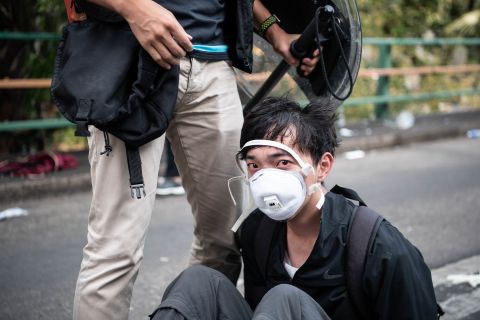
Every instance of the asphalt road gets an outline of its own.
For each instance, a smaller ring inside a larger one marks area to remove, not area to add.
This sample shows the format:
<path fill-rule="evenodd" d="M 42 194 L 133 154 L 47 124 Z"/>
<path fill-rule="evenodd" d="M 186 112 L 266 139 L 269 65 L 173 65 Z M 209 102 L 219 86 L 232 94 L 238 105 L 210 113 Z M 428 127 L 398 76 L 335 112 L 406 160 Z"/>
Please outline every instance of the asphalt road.
<path fill-rule="evenodd" d="M 480 141 L 461 138 L 406 146 L 400 148 L 368 152 L 365 157 L 355 160 L 347 160 L 344 153 L 338 155 L 334 170 L 328 181 L 329 186 L 336 184 L 356 189 L 365 201 L 398 227 L 423 253 L 429 266 L 436 268 L 480 253 Z M 28 210 L 29 215 L 0 222 L 0 319 L 70 319 L 74 287 L 81 259 L 81 250 L 86 238 L 87 213 L 90 199 L 90 193 L 78 193 L 73 195 L 44 198 L 40 200 L 27 200 L 13 204 Z M 146 242 L 145 257 L 134 291 L 132 302 L 131 319 L 147 319 L 147 315 L 155 309 L 166 286 L 186 264 L 192 231 L 192 222 L 185 196 L 158 198 Z M 480 313 L 476 313 L 467 319 L 474 319 Z"/>

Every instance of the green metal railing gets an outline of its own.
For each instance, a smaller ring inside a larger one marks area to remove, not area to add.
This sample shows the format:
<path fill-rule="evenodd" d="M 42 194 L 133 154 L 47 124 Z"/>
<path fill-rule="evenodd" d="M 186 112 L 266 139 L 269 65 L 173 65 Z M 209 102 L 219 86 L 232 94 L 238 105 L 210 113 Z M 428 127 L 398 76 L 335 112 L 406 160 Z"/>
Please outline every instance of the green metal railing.
<path fill-rule="evenodd" d="M 35 119 L 14 121 L 10 121 L 0 122 L 0 132 L 16 131 L 38 129 L 56 129 L 69 127 L 75 125 L 64 118 L 54 118 L 52 119 Z"/>
<path fill-rule="evenodd" d="M 403 102 L 449 98 L 462 95 L 476 95 L 480 94 L 480 88 L 469 90 L 453 90 L 449 91 L 428 93 L 413 95 L 391 96 L 389 94 L 390 76 L 382 76 L 378 78 L 376 96 L 372 97 L 352 98 L 344 103 L 345 106 L 351 106 L 370 103 L 375 104 L 375 118 L 380 119 L 385 117 L 388 111 L 388 103 L 399 102 Z M 391 55 L 391 50 L 392 46 L 415 46 L 419 45 L 424 46 L 460 45 L 469 46 L 476 46 L 480 45 L 480 38 L 442 38 L 430 39 L 408 38 L 363 38 L 363 45 L 376 45 L 379 49 L 378 68 L 389 68 L 392 66 Z"/>
<path fill-rule="evenodd" d="M 51 40 L 57 41 L 61 39 L 60 35 L 56 33 L 40 32 L 33 33 L 27 32 L 18 32 L 0 31 L 0 40 L 8 40 L 31 41 L 37 40 L 46 41 L 53 41 Z"/>
<path fill-rule="evenodd" d="M 387 112 L 389 103 L 393 103 L 417 101 L 426 101 L 434 99 L 446 99 L 459 96 L 480 95 L 480 87 L 445 91 L 431 92 L 426 92 L 418 94 L 408 94 L 391 96 L 389 93 L 390 76 L 379 76 L 377 84 L 376 96 L 372 96 L 349 98 L 343 105 L 347 107 L 368 104 L 375 104 L 375 114 L 377 118 L 382 118 Z M 391 68 L 392 64 L 391 55 L 391 50 L 393 46 L 450 46 L 454 45 L 471 46 L 480 46 L 480 38 L 441 38 L 431 39 L 409 38 L 363 38 L 363 46 L 369 45 L 378 47 L 379 51 L 378 68 Z M 74 125 L 61 117 L 56 119 L 40 119 L 17 121 L 10 121 L 0 122 L 0 132 L 35 129 L 50 129 L 63 128 Z M 33 41 L 57 41 L 62 37 L 56 33 L 33 33 L 0 31 L 0 40 Z"/>
<path fill-rule="evenodd" d="M 395 103 L 417 101 L 425 101 L 437 99 L 446 99 L 454 97 L 461 96 L 480 95 L 480 88 L 471 88 L 469 89 L 462 89 L 447 91 L 428 92 L 424 93 L 416 94 L 395 95 L 395 96 L 386 95 L 382 95 L 370 97 L 350 98 L 342 104 L 345 106 L 352 106 L 368 104 L 372 104 Z"/>

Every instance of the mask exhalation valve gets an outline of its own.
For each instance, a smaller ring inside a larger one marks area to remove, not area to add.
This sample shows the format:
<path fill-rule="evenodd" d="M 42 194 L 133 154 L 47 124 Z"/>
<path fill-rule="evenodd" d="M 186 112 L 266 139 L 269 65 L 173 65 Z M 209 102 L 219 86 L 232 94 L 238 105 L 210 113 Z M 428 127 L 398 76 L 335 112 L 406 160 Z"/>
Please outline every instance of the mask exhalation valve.
<path fill-rule="evenodd" d="M 273 209 L 273 210 L 277 209 L 281 209 L 283 206 L 279 199 L 278 199 L 276 195 L 272 195 L 270 196 L 264 197 L 264 201 L 266 205 L 269 209 Z"/>

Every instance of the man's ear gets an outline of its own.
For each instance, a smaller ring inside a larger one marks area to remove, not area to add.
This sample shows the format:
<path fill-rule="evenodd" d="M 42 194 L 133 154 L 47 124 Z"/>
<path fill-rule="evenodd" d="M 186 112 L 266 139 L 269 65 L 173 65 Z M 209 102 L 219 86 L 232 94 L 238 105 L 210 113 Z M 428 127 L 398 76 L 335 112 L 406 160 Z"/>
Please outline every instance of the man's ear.
<path fill-rule="evenodd" d="M 317 182 L 321 182 L 321 183 L 325 181 L 331 170 L 333 168 L 334 158 L 332 154 L 328 152 L 327 152 L 322 155 L 322 156 L 316 167 L 317 177 Z"/>

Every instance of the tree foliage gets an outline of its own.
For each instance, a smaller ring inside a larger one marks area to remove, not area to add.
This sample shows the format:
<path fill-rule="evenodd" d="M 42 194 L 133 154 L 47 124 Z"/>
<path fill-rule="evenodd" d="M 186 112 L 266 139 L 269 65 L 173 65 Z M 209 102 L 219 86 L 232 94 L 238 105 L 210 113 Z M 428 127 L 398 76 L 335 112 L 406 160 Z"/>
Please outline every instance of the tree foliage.
<path fill-rule="evenodd" d="M 448 35 L 458 35 L 475 37 L 480 35 L 480 9 L 476 9 L 478 10 L 471 11 L 464 14 L 460 17 L 447 25 L 445 30 Z"/>
<path fill-rule="evenodd" d="M 0 5 L 0 31 L 31 32 L 54 32 L 58 34 L 65 22 L 65 11 L 63 1 L 53 0 L 1 0 Z M 54 56 L 57 42 L 45 41 L 0 40 L 0 78 L 46 78 L 51 76 Z M 50 96 L 48 90 L 0 90 L 0 120 L 14 120 L 40 117 L 50 103 Z M 37 145 L 32 148 L 41 148 L 43 143 L 42 133 L 37 132 L 33 134 L 21 133 L 4 134 L 0 142 L 0 153 L 8 151 L 13 152 L 29 149 L 31 145 Z"/>
<path fill-rule="evenodd" d="M 427 33 L 433 33 L 436 37 L 453 36 L 465 36 L 478 37 L 480 25 L 479 20 L 480 1 L 476 0 L 467 0 L 461 1 L 449 0 L 358 0 L 358 6 L 361 14 L 364 36 L 371 37 L 420 37 Z M 465 31 L 462 33 L 456 33 L 459 31 Z"/>

